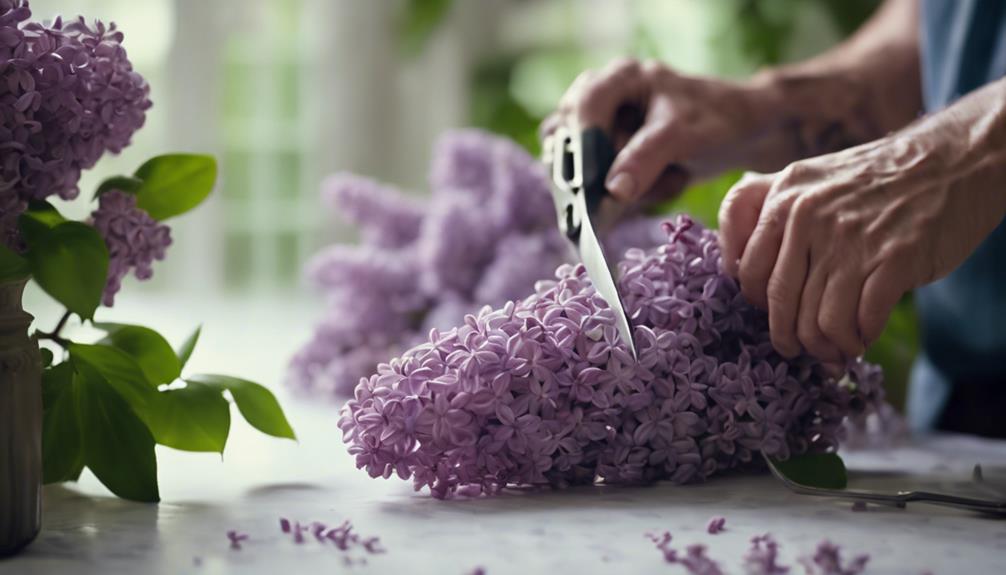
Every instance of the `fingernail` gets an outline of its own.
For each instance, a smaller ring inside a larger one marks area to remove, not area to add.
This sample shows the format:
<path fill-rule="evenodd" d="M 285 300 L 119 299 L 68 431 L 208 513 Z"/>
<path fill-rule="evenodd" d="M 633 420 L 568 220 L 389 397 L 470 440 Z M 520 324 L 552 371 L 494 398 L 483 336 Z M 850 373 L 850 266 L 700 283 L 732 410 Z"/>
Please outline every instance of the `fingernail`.
<path fill-rule="evenodd" d="M 631 176 L 625 173 L 617 173 L 608 179 L 606 184 L 610 193 L 615 196 L 622 199 L 627 199 L 631 198 L 634 190 L 634 182 Z"/>

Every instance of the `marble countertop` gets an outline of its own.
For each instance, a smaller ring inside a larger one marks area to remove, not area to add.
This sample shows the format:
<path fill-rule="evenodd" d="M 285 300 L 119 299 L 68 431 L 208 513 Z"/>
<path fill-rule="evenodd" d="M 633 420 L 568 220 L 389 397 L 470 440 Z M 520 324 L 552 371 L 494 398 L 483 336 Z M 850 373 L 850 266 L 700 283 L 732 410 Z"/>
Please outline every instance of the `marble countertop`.
<path fill-rule="evenodd" d="M 729 573 L 743 573 L 742 558 L 752 536 L 770 531 L 781 545 L 781 558 L 802 574 L 796 559 L 810 554 L 823 538 L 841 545 L 847 555 L 870 553 L 869 573 L 1006 573 L 1006 521 L 926 505 L 853 511 L 848 502 L 794 495 L 768 475 L 723 477 L 693 486 L 585 487 L 556 492 L 512 490 L 491 498 L 439 501 L 399 480 L 374 480 L 355 469 L 340 440 L 334 404 L 290 397 L 275 383 L 300 442 L 280 441 L 260 435 L 236 417 L 225 456 L 184 453 L 157 447 L 162 503 L 148 506 L 114 499 L 87 471 L 78 484 L 45 488 L 44 528 L 37 541 L 16 558 L 0 561 L 0 574 L 69 573 L 239 573 L 324 572 L 465 574 L 480 566 L 488 573 L 685 573 L 680 566 L 667 564 L 644 533 L 670 531 L 678 549 L 695 542 L 708 545 L 708 554 Z M 195 302 L 133 301 L 115 309 L 124 318 L 159 308 L 147 322 L 179 341 L 198 318 L 203 318 L 205 339 L 192 361 L 196 369 L 221 371 L 277 383 L 291 350 L 306 337 L 313 306 L 232 301 L 202 308 Z M 1006 443 L 951 436 L 934 436 L 890 450 L 847 453 L 853 484 L 893 489 L 968 479 L 972 465 L 980 462 L 993 482 L 1006 477 Z M 280 517 L 307 524 L 315 520 L 333 526 L 349 519 L 362 536 L 379 536 L 386 553 L 370 554 L 356 546 L 345 552 L 308 536 L 301 545 L 280 530 Z M 708 535 L 704 527 L 713 516 L 726 517 L 726 532 Z M 232 549 L 226 534 L 230 529 L 249 535 L 240 550 Z M 185 304 L 190 314 L 167 313 Z"/>

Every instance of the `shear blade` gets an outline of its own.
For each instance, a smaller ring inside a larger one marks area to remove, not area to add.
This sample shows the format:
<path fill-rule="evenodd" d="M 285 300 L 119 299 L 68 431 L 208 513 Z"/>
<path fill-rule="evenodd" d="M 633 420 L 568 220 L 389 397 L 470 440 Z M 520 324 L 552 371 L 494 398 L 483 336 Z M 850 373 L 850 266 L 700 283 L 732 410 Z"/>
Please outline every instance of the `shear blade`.
<path fill-rule="evenodd" d="M 630 324 L 621 302 L 617 287 L 608 266 L 601 246 L 596 236 L 591 219 L 588 214 L 584 193 L 578 193 L 574 197 L 575 208 L 581 215 L 580 222 L 581 226 L 578 241 L 578 249 L 581 260 L 596 290 L 606 302 L 615 315 L 617 329 L 622 339 L 628 347 L 634 358 L 637 356 Z"/>

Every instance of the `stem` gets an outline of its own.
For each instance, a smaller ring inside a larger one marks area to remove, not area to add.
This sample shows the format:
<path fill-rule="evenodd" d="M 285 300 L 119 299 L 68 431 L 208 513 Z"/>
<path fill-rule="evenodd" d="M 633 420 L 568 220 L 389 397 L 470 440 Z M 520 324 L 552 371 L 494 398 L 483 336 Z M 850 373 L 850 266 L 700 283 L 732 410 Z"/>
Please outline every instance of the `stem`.
<path fill-rule="evenodd" d="M 51 332 L 37 331 L 36 334 L 39 340 L 47 340 L 52 341 L 63 348 L 67 348 L 71 342 L 67 339 L 62 337 L 60 334 L 71 316 L 71 313 L 68 309 L 62 316 L 55 327 Z"/>

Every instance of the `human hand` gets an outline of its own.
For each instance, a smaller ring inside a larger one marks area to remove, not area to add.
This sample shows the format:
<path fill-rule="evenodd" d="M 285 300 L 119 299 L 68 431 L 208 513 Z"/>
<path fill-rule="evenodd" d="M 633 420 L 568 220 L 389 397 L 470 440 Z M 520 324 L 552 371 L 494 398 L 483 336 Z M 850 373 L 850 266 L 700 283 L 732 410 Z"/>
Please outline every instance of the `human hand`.
<path fill-rule="evenodd" d="M 726 81 L 682 75 L 656 61 L 641 63 L 635 60 L 620 60 L 603 69 L 586 71 L 575 80 L 562 98 L 557 111 L 543 122 L 541 129 L 543 135 L 550 133 L 562 122 L 582 130 L 591 127 L 600 127 L 610 136 L 617 153 L 606 182 L 608 190 L 616 199 L 628 204 L 666 199 L 681 191 L 689 178 L 704 178 L 736 165 L 747 165 L 748 148 L 752 146 L 762 123 L 770 117 L 770 99 L 763 88 Z"/>
<path fill-rule="evenodd" d="M 803 349 L 824 362 L 837 362 L 860 355 L 880 334 L 894 305 L 906 291 L 943 277 L 964 261 L 1002 220 L 1006 207 L 1001 188 L 1003 165 L 989 163 L 989 153 L 972 153 L 974 132 L 946 126 L 894 135 L 840 152 L 795 162 L 779 173 L 747 176 L 732 188 L 722 204 L 719 215 L 724 268 L 739 279 L 742 291 L 749 302 L 768 310 L 773 345 L 783 356 L 792 357 Z"/>

